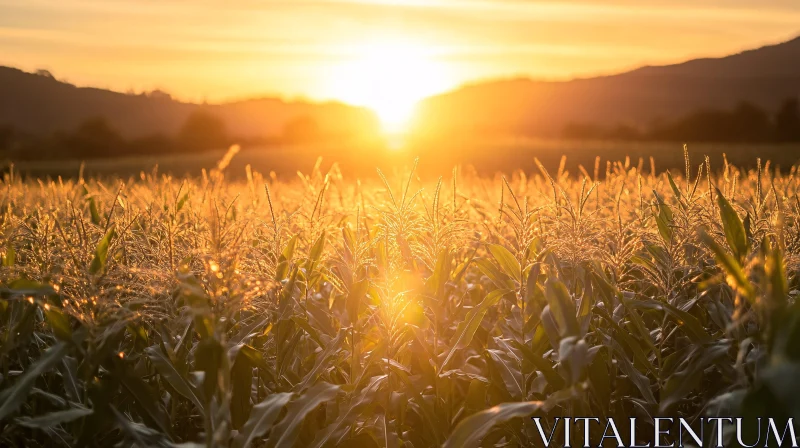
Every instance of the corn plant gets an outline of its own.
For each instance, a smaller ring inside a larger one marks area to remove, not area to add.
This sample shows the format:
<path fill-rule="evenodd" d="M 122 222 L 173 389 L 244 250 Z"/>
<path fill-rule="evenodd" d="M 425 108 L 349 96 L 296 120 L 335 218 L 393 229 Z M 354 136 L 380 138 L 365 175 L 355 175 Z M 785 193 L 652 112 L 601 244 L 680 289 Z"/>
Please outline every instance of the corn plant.
<path fill-rule="evenodd" d="M 233 151 L 217 167 L 197 177 L 175 178 L 152 171 L 134 178 L 22 179 L 10 171 L 0 187 L 0 368 L 0 444 L 23 446 L 376 446 L 397 447 L 530 446 L 540 439 L 530 416 L 552 422 L 563 416 L 640 417 L 641 433 L 651 432 L 654 417 L 755 416 L 799 418 L 800 309 L 797 303 L 800 259 L 800 179 L 795 168 L 782 172 L 760 163 L 748 172 L 730 165 L 692 164 L 687 151 L 684 173 L 643 171 L 644 163 L 608 161 L 602 178 L 599 157 L 593 171 L 559 172 L 512 172 L 484 178 L 459 169 L 437 179 L 420 179 L 414 167 L 368 179 L 346 180 L 335 165 L 325 173 L 320 162 L 293 181 L 247 170 L 246 180 L 228 180 L 225 173 Z M 580 430 L 573 432 L 573 446 L 582 443 Z M 552 437 L 565 440 L 558 426 Z"/>

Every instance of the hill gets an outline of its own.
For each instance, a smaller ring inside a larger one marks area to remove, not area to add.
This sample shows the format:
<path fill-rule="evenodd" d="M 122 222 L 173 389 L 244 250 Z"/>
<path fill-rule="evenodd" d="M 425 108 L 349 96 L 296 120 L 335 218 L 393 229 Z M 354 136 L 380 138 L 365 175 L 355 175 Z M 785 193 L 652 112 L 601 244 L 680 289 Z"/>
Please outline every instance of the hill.
<path fill-rule="evenodd" d="M 128 94 L 90 87 L 78 87 L 56 79 L 48 73 L 28 73 L 11 67 L 0 67 L 0 125 L 10 125 L 17 129 L 34 134 L 45 134 L 73 129 L 92 118 L 103 117 L 126 138 L 157 134 L 174 135 L 194 111 L 203 110 L 222 119 L 231 135 L 248 138 L 279 135 L 292 121 L 311 119 L 322 133 L 340 135 L 376 127 L 376 119 L 369 110 L 334 102 L 316 103 L 297 101 L 289 102 L 273 98 L 264 98 L 210 105 L 181 102 L 161 92 L 150 94 Z"/>
<path fill-rule="evenodd" d="M 624 125 L 642 127 L 679 117 L 694 111 L 711 108 L 733 108 L 738 102 L 746 101 L 768 110 L 775 110 L 783 100 L 800 95 L 800 37 L 792 40 L 720 58 L 697 59 L 674 65 L 644 67 L 616 75 L 557 82 L 516 79 L 475 84 L 428 99 L 421 104 L 416 128 L 421 132 L 504 134 L 550 136 L 558 135 L 568 124 L 589 123 L 604 126 Z"/>
<path fill-rule="evenodd" d="M 800 42 L 799 38 L 721 58 L 697 59 L 674 65 L 650 66 L 615 75 L 556 82 L 516 79 L 477 83 L 422 101 L 414 130 L 419 134 L 508 135 L 551 137 L 560 135 L 568 125 L 585 124 L 609 127 L 623 125 L 641 128 L 670 121 L 702 109 L 728 109 L 743 101 L 773 112 L 786 99 L 800 95 Z M 175 135 L 193 112 L 201 110 L 223 119 L 230 135 L 240 138 L 278 137 L 298 121 L 304 127 L 310 122 L 321 135 L 332 136 L 354 135 L 377 130 L 377 118 L 369 110 L 338 103 L 289 102 L 273 98 L 252 99 L 221 104 L 195 104 L 178 101 L 163 93 L 145 94 L 128 94 L 95 88 L 79 87 L 58 80 L 46 73 L 27 73 L 10 67 L 0 67 L 0 126 L 9 125 L 25 132 L 41 135 L 74 129 L 91 118 L 103 117 L 126 138 L 154 135 Z"/>

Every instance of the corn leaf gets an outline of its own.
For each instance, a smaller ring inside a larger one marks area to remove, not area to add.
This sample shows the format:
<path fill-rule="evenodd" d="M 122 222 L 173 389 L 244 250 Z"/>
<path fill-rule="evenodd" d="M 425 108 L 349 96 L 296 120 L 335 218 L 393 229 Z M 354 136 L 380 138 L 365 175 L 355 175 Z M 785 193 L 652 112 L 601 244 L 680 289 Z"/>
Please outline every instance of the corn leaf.
<path fill-rule="evenodd" d="M 497 304 L 504 295 L 511 293 L 511 290 L 494 290 L 488 294 L 480 304 L 468 312 L 464 320 L 458 324 L 455 334 L 451 341 L 451 348 L 441 367 L 442 371 L 453 357 L 457 351 L 464 349 L 470 344 L 475 333 L 482 322 L 487 311 L 493 306 Z"/>
<path fill-rule="evenodd" d="M 492 255 L 506 274 L 514 279 L 517 283 L 521 283 L 521 268 L 519 262 L 509 250 L 502 246 L 495 244 L 491 244 L 487 246 Z"/>
<path fill-rule="evenodd" d="M 443 448 L 476 448 L 480 446 L 482 438 L 494 427 L 515 418 L 526 417 L 543 408 L 543 403 L 539 401 L 503 403 L 474 414 L 466 418 L 460 422 L 445 443 Z"/>
<path fill-rule="evenodd" d="M 739 216 L 728 200 L 727 200 L 717 188 L 717 200 L 720 210 L 720 214 L 726 239 L 730 248 L 737 260 L 741 260 L 749 253 L 749 246 L 744 226 Z"/>
<path fill-rule="evenodd" d="M 0 396 L 4 399 L 0 405 L 0 421 L 5 420 L 23 404 L 38 378 L 43 374 L 51 369 L 62 360 L 68 351 L 68 345 L 62 342 L 60 342 L 50 348 L 32 365 L 26 369 L 18 380 L 9 388 L 3 390 Z"/>

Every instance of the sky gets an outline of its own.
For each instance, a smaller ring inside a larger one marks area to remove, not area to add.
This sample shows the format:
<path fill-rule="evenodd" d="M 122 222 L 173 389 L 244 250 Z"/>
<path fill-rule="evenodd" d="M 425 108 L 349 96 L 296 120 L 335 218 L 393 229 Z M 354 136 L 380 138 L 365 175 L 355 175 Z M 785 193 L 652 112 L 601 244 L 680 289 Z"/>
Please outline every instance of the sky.
<path fill-rule="evenodd" d="M 479 80 L 518 77 L 564 79 L 614 73 L 646 64 L 672 63 L 699 56 L 720 56 L 765 44 L 783 41 L 800 34 L 800 0 L 579 0 L 569 1 L 547 0 L 317 0 L 0 0 L 0 64 L 28 70 L 48 69 L 58 78 L 75 84 L 138 92 L 161 89 L 182 100 L 218 102 L 256 96 L 275 96 L 319 100 L 332 99 L 375 106 L 433 94 Z"/>

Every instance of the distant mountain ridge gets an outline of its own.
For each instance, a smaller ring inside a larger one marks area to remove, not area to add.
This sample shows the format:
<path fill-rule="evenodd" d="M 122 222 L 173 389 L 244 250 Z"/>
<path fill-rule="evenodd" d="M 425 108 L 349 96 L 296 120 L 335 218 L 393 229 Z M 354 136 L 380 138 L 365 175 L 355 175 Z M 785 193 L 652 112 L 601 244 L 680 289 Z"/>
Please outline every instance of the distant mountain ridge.
<path fill-rule="evenodd" d="M 772 112 L 787 98 L 800 96 L 800 42 L 799 38 L 720 58 L 697 59 L 674 65 L 648 66 L 615 75 L 555 82 L 520 79 L 481 82 L 426 99 L 421 103 L 415 122 L 415 132 L 467 135 L 490 134 L 533 136 L 558 136 L 569 124 L 586 123 L 607 126 L 621 124 L 640 127 L 675 118 L 703 108 L 731 108 L 743 100 Z M 218 104 L 196 104 L 178 101 L 166 95 L 135 95 L 88 87 L 77 87 L 42 74 L 34 74 L 7 67 L 0 67 L 0 126 L 9 125 L 26 132 L 41 134 L 70 130 L 91 118 L 103 117 L 126 138 L 157 134 L 174 135 L 193 112 L 203 110 L 222 118 L 231 135 L 239 137 L 261 137 L 278 135 L 294 120 L 309 118 L 327 135 L 342 135 L 377 128 L 377 119 L 372 111 L 340 103 L 288 102 L 271 97 Z"/>
<path fill-rule="evenodd" d="M 104 118 L 125 137 L 138 137 L 157 134 L 174 135 L 194 111 L 202 110 L 222 119 L 231 135 L 242 137 L 261 137 L 279 135 L 292 120 L 308 118 L 313 119 L 321 131 L 335 134 L 378 125 L 373 113 L 366 109 L 335 102 L 316 103 L 296 101 L 288 102 L 274 98 L 259 98 L 220 104 L 196 104 L 178 101 L 163 93 L 151 95 L 129 94 L 89 87 L 77 87 L 44 74 L 29 73 L 13 68 L 0 66 L 0 125 L 10 125 L 22 131 L 37 134 L 71 130 L 90 119 L 98 117 Z"/>
<path fill-rule="evenodd" d="M 629 73 L 642 75 L 677 74 L 701 76 L 728 77 L 732 78 L 746 76 L 793 76 L 800 73 L 800 50 L 800 36 L 782 43 L 764 46 L 756 49 L 746 50 L 736 54 L 717 58 L 699 58 L 676 64 L 660 66 L 647 66 L 633 70 Z"/>
<path fill-rule="evenodd" d="M 427 99 L 421 104 L 417 124 L 418 131 L 433 133 L 475 133 L 556 136 L 569 124 L 588 123 L 604 126 L 621 124 L 638 127 L 647 126 L 655 122 L 670 120 L 701 109 L 728 109 L 744 100 L 772 112 L 786 99 L 800 95 L 800 36 L 787 42 L 763 47 L 720 58 L 697 59 L 674 65 L 648 66 L 615 75 L 555 82 L 515 79 L 474 84 Z"/>

